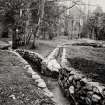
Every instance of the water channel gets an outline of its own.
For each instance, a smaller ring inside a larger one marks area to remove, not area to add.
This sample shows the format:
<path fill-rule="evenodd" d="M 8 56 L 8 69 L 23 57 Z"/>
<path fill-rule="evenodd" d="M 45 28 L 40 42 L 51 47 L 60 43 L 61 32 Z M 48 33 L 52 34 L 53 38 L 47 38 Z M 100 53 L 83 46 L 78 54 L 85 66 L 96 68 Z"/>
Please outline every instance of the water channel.
<path fill-rule="evenodd" d="M 59 105 L 70 105 L 70 103 L 66 98 L 66 96 L 65 98 L 58 83 L 57 80 L 47 77 L 42 77 L 45 81 L 49 90 L 53 93 L 54 97 L 52 98 L 54 101 L 55 102 Z"/>
<path fill-rule="evenodd" d="M 48 88 L 53 94 L 54 97 L 51 99 L 58 105 L 70 105 L 70 103 L 68 99 L 63 95 L 63 92 L 62 92 L 57 80 L 58 79 L 53 79 L 49 77 L 48 77 L 41 75 L 38 71 L 38 73 L 45 82 Z M 37 72 L 35 67 L 34 66 L 31 62 L 28 63 L 32 66 L 33 70 Z"/>

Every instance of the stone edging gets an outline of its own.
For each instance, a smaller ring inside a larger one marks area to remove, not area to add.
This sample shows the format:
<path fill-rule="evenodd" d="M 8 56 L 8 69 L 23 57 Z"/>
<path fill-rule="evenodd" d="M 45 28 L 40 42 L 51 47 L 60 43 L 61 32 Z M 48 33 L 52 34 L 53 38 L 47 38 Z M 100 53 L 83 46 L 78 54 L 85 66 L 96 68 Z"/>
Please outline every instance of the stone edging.
<path fill-rule="evenodd" d="M 49 91 L 47 87 L 45 82 L 44 81 L 37 72 L 33 71 L 32 67 L 28 64 L 28 62 L 21 57 L 16 51 L 10 50 L 12 51 L 8 51 L 16 55 L 18 60 L 23 64 L 24 69 L 28 70 L 26 72 L 32 75 L 32 79 L 36 80 L 34 81 L 37 82 L 37 86 L 42 89 L 44 94 L 47 96 L 52 98 L 53 97 L 53 93 Z"/>

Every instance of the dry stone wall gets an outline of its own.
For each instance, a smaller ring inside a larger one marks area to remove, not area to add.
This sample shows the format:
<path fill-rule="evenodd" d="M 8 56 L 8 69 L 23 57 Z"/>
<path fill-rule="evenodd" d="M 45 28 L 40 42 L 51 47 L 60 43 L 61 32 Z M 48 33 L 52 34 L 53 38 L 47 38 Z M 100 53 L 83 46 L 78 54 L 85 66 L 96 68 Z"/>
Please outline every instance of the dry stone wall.
<path fill-rule="evenodd" d="M 65 56 L 65 53 L 66 51 L 64 47 L 62 57 L 63 58 L 62 61 L 62 67 L 59 71 L 59 79 L 58 81 L 60 86 L 61 86 L 63 93 L 64 91 L 65 96 L 69 98 L 69 100 L 73 102 L 74 104 L 75 105 L 105 105 L 105 89 L 104 85 L 101 84 L 97 82 L 91 82 L 93 81 L 87 78 L 86 77 L 86 76 L 81 73 L 83 72 L 78 72 L 73 68 L 68 68 L 67 65 L 67 60 Z"/>
<path fill-rule="evenodd" d="M 55 78 L 57 78 L 59 74 L 59 70 L 58 72 L 57 68 L 58 67 L 54 68 L 56 66 L 51 64 L 55 62 L 54 61 L 56 62 L 56 60 L 52 59 L 53 60 L 48 59 L 51 57 L 44 59 L 46 58 L 44 58 L 40 55 L 38 53 L 27 50 L 17 49 L 16 52 L 18 52 L 22 57 L 28 61 L 32 61 L 30 62 L 33 63 L 35 67 L 36 67 L 38 71 L 44 75 L 49 76 Z M 58 64 L 57 66 L 59 66 Z"/>

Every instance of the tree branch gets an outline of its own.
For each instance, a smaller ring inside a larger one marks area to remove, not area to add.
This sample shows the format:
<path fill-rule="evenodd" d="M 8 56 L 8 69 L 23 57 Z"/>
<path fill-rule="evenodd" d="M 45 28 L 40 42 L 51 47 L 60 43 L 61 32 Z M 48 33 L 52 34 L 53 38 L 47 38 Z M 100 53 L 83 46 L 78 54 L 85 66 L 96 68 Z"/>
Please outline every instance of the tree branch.
<path fill-rule="evenodd" d="M 65 9 L 59 13 L 56 17 L 60 16 L 61 14 L 70 9 L 77 5 L 77 3 L 76 2 L 72 2 L 75 3 L 71 6 Z"/>

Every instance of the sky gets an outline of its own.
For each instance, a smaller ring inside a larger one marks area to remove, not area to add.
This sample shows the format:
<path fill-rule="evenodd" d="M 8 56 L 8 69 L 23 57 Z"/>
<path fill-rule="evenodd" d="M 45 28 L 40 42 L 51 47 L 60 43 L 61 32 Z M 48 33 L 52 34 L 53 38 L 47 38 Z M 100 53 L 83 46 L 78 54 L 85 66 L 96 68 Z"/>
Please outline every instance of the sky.
<path fill-rule="evenodd" d="M 83 0 L 81 1 L 88 3 L 88 1 L 89 1 L 89 4 L 97 5 L 101 7 L 102 7 L 102 8 L 105 13 L 105 0 Z M 94 6 L 90 8 L 92 9 L 92 10 L 96 7 Z"/>
<path fill-rule="evenodd" d="M 70 7 L 71 4 L 72 6 L 72 2 L 70 4 L 70 1 L 82 1 L 83 3 L 88 4 L 88 3 L 94 6 L 89 6 L 89 8 L 91 12 L 96 9 L 97 6 L 100 6 L 105 13 L 105 0 L 66 0 L 68 1 L 65 0 L 65 3 L 64 1 L 60 3 L 63 5 L 67 5 L 66 6 Z M 82 5 L 80 6 L 82 10 L 84 10 L 87 14 L 88 10 L 88 6 L 85 5 L 85 6 Z M 62 1 L 63 0 L 61 0 L 61 1 Z"/>

